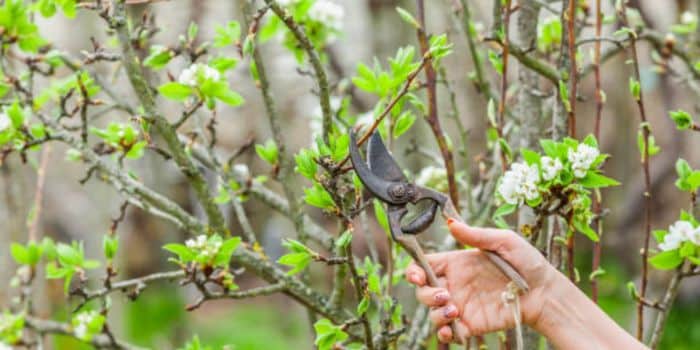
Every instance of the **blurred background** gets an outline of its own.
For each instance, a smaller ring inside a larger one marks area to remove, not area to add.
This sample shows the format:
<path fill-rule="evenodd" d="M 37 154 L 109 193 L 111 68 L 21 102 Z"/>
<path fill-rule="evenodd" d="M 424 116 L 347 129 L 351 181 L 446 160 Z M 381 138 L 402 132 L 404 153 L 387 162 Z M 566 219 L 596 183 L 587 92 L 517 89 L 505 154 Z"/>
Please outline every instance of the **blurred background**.
<path fill-rule="evenodd" d="M 312 348 L 313 336 L 303 309 L 281 295 L 241 301 L 212 301 L 190 314 L 183 309 L 197 295 L 172 283 L 150 287 L 133 303 L 121 294 L 113 294 L 114 309 L 110 316 L 113 331 L 136 344 L 162 349 L 175 348 L 196 333 L 204 343 L 217 347 L 228 343 L 239 349 L 297 349 Z M 602 151 L 612 155 L 604 171 L 624 185 L 606 190 L 604 206 L 610 209 L 604 225 L 602 266 L 607 273 L 600 279 L 601 306 L 623 326 L 632 330 L 635 305 L 625 286 L 628 281 L 638 281 L 640 267 L 639 248 L 642 244 L 642 175 L 637 147 L 638 113 L 626 87 L 630 71 L 623 53 L 606 62 L 603 68 L 603 88 L 607 94 L 600 143 Z M 690 201 L 674 187 L 676 158 L 687 159 L 694 168 L 700 167 L 700 134 L 676 131 L 667 111 L 680 108 L 697 113 L 698 96 L 673 78 L 658 74 L 651 63 L 649 48 L 641 42 L 642 84 L 650 120 L 661 153 L 652 159 L 653 207 L 653 228 L 667 228 Z M 112 219 L 119 215 L 120 196 L 112 188 L 93 180 L 81 185 L 86 169 L 64 162 L 66 148 L 60 145 L 52 145 L 40 220 L 40 234 L 62 241 L 84 240 L 88 256 L 99 257 L 102 235 L 108 231 Z M 383 61 L 400 47 L 415 44 L 415 32 L 400 19 L 395 10 L 396 5 L 412 10 L 414 1 L 374 0 L 335 0 L 345 8 L 344 32 L 328 49 L 329 67 L 333 83 L 352 76 L 358 62 L 371 63 L 375 57 Z M 427 1 L 427 25 L 431 33 L 447 33 L 454 46 L 454 53 L 444 60 L 447 76 L 456 93 L 460 119 L 468 127 L 472 156 L 486 151 L 486 102 L 467 77 L 472 69 L 465 38 L 453 16 L 453 1 Z M 311 80 L 299 71 L 296 60 L 274 39 L 262 47 L 287 139 L 294 150 L 311 144 L 311 125 L 319 111 Z M 0 305 L 14 296 L 6 286 L 16 271 L 7 247 L 10 241 L 26 241 L 27 223 L 34 208 L 34 194 L 37 180 L 35 163 L 24 164 L 14 155 L 0 166 L 0 282 Z M 161 248 L 163 242 L 183 239 L 181 233 L 171 225 L 131 207 L 118 231 L 122 247 L 117 264 L 122 279 L 174 268 Z M 201 38 L 212 38 L 215 25 L 241 18 L 240 1 L 174 0 L 130 8 L 137 15 L 143 11 L 152 11 L 161 30 L 154 40 L 164 45 L 174 44 L 192 21 L 199 24 Z M 232 87 L 247 99 L 244 106 L 219 112 L 219 146 L 228 153 L 242 146 L 251 138 L 262 143 L 271 136 L 257 88 L 244 61 L 230 77 Z M 671 316 L 661 349 L 698 349 L 700 338 L 700 279 L 686 279 Z M 43 36 L 78 57 L 81 50 L 91 50 L 90 37 L 105 43 L 107 34 L 101 18 L 82 10 L 74 22 L 57 16 L 50 20 L 39 19 Z M 179 171 L 150 156 L 132 164 L 147 184 L 195 211 L 194 200 Z M 270 257 L 281 256 L 280 240 L 294 230 L 291 222 L 254 200 L 246 202 L 246 210 Z M 655 30 L 666 34 L 686 10 L 697 11 L 689 1 L 663 1 L 639 0 L 644 17 Z M 44 284 L 35 290 L 39 311 L 48 317 L 68 312 L 60 282 L 39 282 Z M 579 136 L 592 132 L 595 112 L 592 75 L 581 83 L 580 93 L 585 100 L 578 104 Z M 433 138 L 424 122 L 416 126 L 394 149 L 405 149 L 416 140 L 436 149 Z M 492 1 L 469 1 L 475 22 L 487 29 L 492 21 Z M 590 242 L 580 239 L 577 266 L 583 276 L 590 274 Z M 249 165 L 253 174 L 265 174 L 271 170 L 250 150 L 238 160 Z M 653 272 L 649 296 L 660 296 L 671 274 Z M 376 101 L 360 94 L 350 110 L 358 115 L 370 111 Z M 396 151 L 403 164 L 415 170 L 426 164 L 425 158 Z M 126 99 L 134 99 L 129 86 L 120 78 L 112 82 L 115 90 Z M 83 345 L 58 337 L 56 349 L 80 349 Z M 174 119 L 180 115 L 176 104 L 161 101 L 163 111 Z M 451 121 L 442 115 L 445 128 L 454 140 L 458 138 Z M 107 78 L 113 73 L 108 66 L 95 65 L 94 70 Z M 441 110 L 446 111 L 449 100 L 443 90 L 440 96 Z M 413 291 L 404 286 L 396 292 L 410 300 Z M 459 164 L 460 171 L 477 172 L 474 164 Z M 332 228 L 334 223 L 315 212 L 314 218 Z M 253 286 L 260 282 L 252 279 L 238 281 L 241 286 Z M 176 63 L 167 68 L 176 76 L 183 67 Z M 489 65 L 488 76 L 495 85 L 497 77 Z M 611 4 L 606 0 L 606 15 L 614 15 Z M 541 1 L 559 10 L 560 2 Z M 358 256 L 365 254 L 361 243 L 356 246 Z M 587 278 L 582 279 L 581 288 L 589 289 Z M 543 9 L 541 19 L 554 16 Z M 234 234 L 238 224 L 231 214 Z M 589 28 L 580 37 L 593 36 Z M 321 272 L 312 278 L 325 279 Z M 385 234 L 375 227 L 376 235 Z"/>

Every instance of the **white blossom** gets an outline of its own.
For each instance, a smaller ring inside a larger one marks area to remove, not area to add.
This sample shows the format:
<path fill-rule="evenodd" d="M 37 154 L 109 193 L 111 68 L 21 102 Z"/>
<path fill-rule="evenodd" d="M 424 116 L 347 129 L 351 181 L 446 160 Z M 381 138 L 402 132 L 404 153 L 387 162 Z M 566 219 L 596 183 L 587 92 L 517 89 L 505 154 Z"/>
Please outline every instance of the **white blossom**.
<path fill-rule="evenodd" d="M 180 76 L 178 78 L 178 83 L 189 86 L 194 87 L 198 86 L 200 79 L 205 80 L 217 81 L 221 80 L 221 74 L 215 69 L 206 65 L 197 63 L 192 65 L 181 72 Z"/>
<path fill-rule="evenodd" d="M 8 115 L 4 112 L 0 112 L 0 132 L 4 131 L 10 128 L 12 124 L 12 123 Z"/>
<path fill-rule="evenodd" d="M 447 173 L 445 169 L 440 167 L 428 166 L 423 168 L 416 178 L 415 183 L 421 186 L 435 189 L 439 191 L 446 191 L 448 186 L 447 181 Z"/>
<path fill-rule="evenodd" d="M 694 23 L 696 21 L 696 17 L 695 14 L 689 11 L 686 11 L 682 13 L 681 18 L 681 23 L 686 25 Z"/>
<path fill-rule="evenodd" d="M 547 181 L 554 179 L 560 173 L 563 168 L 562 162 L 557 158 L 553 158 L 546 156 L 541 158 L 542 174 L 543 179 Z"/>
<path fill-rule="evenodd" d="M 568 157 L 572 165 L 572 169 L 575 177 L 580 178 L 584 177 L 600 153 L 598 149 L 583 143 L 578 145 L 576 150 L 569 149 Z"/>
<path fill-rule="evenodd" d="M 664 236 L 664 240 L 659 244 L 659 248 L 663 251 L 673 250 L 679 248 L 681 244 L 689 239 L 693 236 L 695 230 L 690 222 L 682 220 L 677 221 L 669 227 L 669 232 Z"/>
<path fill-rule="evenodd" d="M 692 242 L 694 244 L 700 246 L 700 227 L 693 229 L 692 231 L 688 233 L 688 240 Z"/>
<path fill-rule="evenodd" d="M 246 164 L 238 163 L 233 166 L 233 173 L 235 174 L 239 174 L 236 176 L 239 176 L 243 178 L 250 178 L 250 171 L 247 165 Z"/>
<path fill-rule="evenodd" d="M 77 338 L 82 339 L 84 339 L 88 337 L 88 329 L 86 324 L 81 323 L 77 326 L 75 327 L 74 332 Z"/>
<path fill-rule="evenodd" d="M 344 8 L 340 5 L 328 0 L 318 0 L 310 7 L 308 14 L 311 19 L 322 23 L 326 26 L 334 30 L 338 31 L 342 30 L 345 13 Z"/>
<path fill-rule="evenodd" d="M 200 235 L 193 239 L 188 239 L 185 243 L 188 248 L 195 249 L 201 249 L 205 247 L 207 243 L 207 236 L 205 235 Z"/>
<path fill-rule="evenodd" d="M 510 169 L 503 176 L 501 182 L 498 187 L 498 191 L 506 203 L 511 204 L 519 204 L 526 200 L 533 200 L 539 197 L 538 183 L 540 182 L 538 166 L 529 166 L 523 163 L 513 163 Z"/>
<path fill-rule="evenodd" d="M 89 325 L 94 322 L 96 317 L 99 317 L 98 311 L 92 311 L 82 312 L 74 317 L 73 322 L 74 329 L 73 330 L 76 337 L 80 339 L 86 340 L 91 337 Z"/>

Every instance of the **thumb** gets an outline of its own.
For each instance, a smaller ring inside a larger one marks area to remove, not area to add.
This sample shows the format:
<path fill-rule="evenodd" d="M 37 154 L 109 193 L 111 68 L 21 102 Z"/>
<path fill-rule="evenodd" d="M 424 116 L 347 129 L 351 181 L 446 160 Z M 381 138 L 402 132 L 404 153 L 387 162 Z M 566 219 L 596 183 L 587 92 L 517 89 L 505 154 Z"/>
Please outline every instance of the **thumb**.
<path fill-rule="evenodd" d="M 517 237 L 514 233 L 508 230 L 489 228 L 474 227 L 470 226 L 465 223 L 451 219 L 448 222 L 448 227 L 451 233 L 456 240 L 461 243 L 467 245 L 484 250 L 497 251 L 504 248 L 509 249 L 513 248 Z"/>

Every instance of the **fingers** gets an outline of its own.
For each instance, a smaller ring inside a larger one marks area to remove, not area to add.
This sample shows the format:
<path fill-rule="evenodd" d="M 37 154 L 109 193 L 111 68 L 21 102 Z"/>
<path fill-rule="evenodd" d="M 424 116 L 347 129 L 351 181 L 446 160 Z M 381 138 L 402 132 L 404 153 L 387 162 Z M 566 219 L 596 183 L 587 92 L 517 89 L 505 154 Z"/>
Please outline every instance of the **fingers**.
<path fill-rule="evenodd" d="M 416 297 L 419 302 L 427 306 L 432 307 L 437 307 L 444 306 L 448 302 L 450 298 L 450 294 L 445 288 L 433 287 L 425 286 L 427 287 L 420 287 L 416 289 Z"/>
<path fill-rule="evenodd" d="M 511 231 L 507 230 L 488 228 L 473 227 L 461 222 L 454 220 L 448 220 L 448 227 L 452 234 L 460 243 L 485 250 L 496 251 L 500 248 L 513 249 L 517 243 L 518 236 Z"/>
<path fill-rule="evenodd" d="M 453 337 L 452 330 L 450 326 L 443 326 L 438 329 L 437 334 L 438 340 L 442 343 L 446 344 L 451 342 Z"/>
<path fill-rule="evenodd" d="M 446 306 L 430 309 L 429 316 L 434 325 L 439 329 L 441 327 L 445 325 L 449 325 L 449 323 L 459 316 L 459 312 L 456 306 L 452 304 L 447 304 Z"/>
<path fill-rule="evenodd" d="M 436 275 L 440 276 L 444 275 L 448 265 L 450 253 L 438 253 L 434 254 L 427 254 L 425 257 L 428 263 L 431 267 Z M 427 277 L 424 270 L 414 262 L 412 262 L 405 271 L 405 275 L 408 281 L 413 284 L 419 286 L 424 286 L 427 282 Z"/>

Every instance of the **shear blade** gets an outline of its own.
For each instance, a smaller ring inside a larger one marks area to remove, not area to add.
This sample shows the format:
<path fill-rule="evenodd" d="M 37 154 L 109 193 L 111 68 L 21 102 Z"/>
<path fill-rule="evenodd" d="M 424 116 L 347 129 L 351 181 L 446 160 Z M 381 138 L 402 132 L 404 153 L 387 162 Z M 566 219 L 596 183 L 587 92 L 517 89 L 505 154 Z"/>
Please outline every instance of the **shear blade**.
<path fill-rule="evenodd" d="M 379 133 L 375 131 L 370 138 L 367 149 L 368 165 L 373 174 L 391 182 L 408 182 L 402 170 L 390 153 L 383 142 Z"/>

